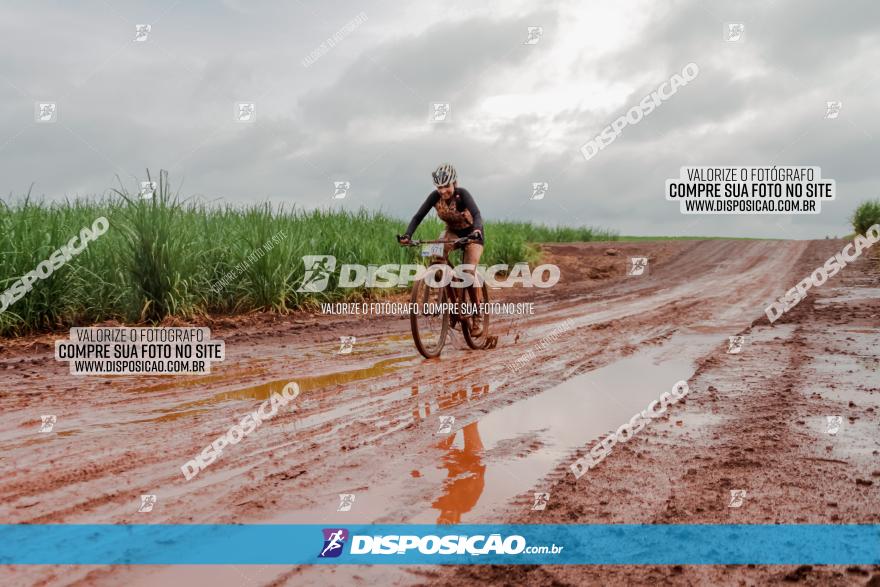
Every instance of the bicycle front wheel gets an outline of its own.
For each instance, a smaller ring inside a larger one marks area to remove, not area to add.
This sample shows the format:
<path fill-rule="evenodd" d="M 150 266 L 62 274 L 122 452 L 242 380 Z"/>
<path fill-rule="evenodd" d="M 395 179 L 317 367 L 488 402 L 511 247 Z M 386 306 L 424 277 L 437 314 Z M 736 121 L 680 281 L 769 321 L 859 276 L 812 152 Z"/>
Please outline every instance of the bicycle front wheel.
<path fill-rule="evenodd" d="M 411 327 L 414 342 L 417 349 L 425 358 L 434 358 L 440 355 L 448 333 L 449 323 L 449 312 L 439 310 L 447 300 L 445 287 L 431 287 L 423 278 L 414 283 L 411 298 L 415 311 L 410 315 Z M 426 279 L 433 279 L 429 275 Z"/>
<path fill-rule="evenodd" d="M 480 313 L 482 320 L 482 330 L 478 336 L 474 336 L 471 332 L 470 325 L 470 321 L 466 321 L 463 325 L 463 334 L 466 342 L 470 348 L 477 350 L 487 348 L 491 339 L 489 332 L 489 320 L 490 316 L 488 312 Z M 483 281 L 482 288 L 482 298 L 481 302 L 488 305 L 489 299 L 489 290 L 487 284 Z"/>

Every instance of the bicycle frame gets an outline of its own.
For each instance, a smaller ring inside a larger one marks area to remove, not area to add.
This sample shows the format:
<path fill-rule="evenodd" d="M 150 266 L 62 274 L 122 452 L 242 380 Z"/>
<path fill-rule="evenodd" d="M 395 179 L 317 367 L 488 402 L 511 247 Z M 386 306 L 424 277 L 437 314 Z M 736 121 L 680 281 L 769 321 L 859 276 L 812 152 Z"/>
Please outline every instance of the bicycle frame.
<path fill-rule="evenodd" d="M 437 256 L 435 259 L 452 268 L 453 266 L 449 259 L 449 255 L 456 250 L 462 250 L 468 244 L 472 242 L 482 242 L 477 239 L 473 239 L 469 237 L 463 237 L 455 240 L 430 240 L 410 241 L 409 245 L 414 247 L 426 244 L 453 244 L 453 248 L 441 257 Z M 476 304 L 476 293 L 477 286 L 476 283 L 466 288 L 455 288 L 451 284 L 444 286 L 450 299 L 455 302 L 465 303 L 459 299 L 458 291 L 469 290 L 473 292 L 471 302 Z M 456 312 L 450 313 L 460 320 L 461 316 Z"/>
<path fill-rule="evenodd" d="M 443 317 L 439 326 L 438 342 L 434 344 L 426 343 L 425 332 L 431 332 L 432 327 L 425 331 L 419 323 L 419 316 L 413 314 L 410 318 L 414 341 L 419 352 L 427 358 L 435 358 L 439 356 L 445 343 L 448 327 L 454 327 L 457 323 L 461 323 L 463 335 L 468 346 L 473 349 L 493 348 L 497 343 L 497 337 L 489 336 L 489 318 L 487 314 L 483 314 L 481 331 L 476 335 L 472 333 L 472 314 L 457 310 L 466 304 L 464 294 L 458 292 L 464 287 L 453 287 L 451 282 L 439 288 L 441 301 L 444 297 L 453 304 L 439 313 Z M 435 240 L 411 241 L 401 244 L 407 246 L 420 246 L 424 244 L 453 244 L 452 249 L 442 255 L 433 255 L 434 264 L 442 264 L 452 268 L 449 256 L 453 251 L 463 248 L 470 242 L 479 241 L 468 237 L 452 240 Z M 482 302 L 488 302 L 488 290 L 485 283 L 480 284 L 475 273 L 475 283 L 468 287 L 470 302 L 475 306 L 478 300 L 477 290 L 482 292 Z M 415 283 L 412 293 L 412 302 L 417 303 L 419 297 L 432 287 L 425 281 Z"/>

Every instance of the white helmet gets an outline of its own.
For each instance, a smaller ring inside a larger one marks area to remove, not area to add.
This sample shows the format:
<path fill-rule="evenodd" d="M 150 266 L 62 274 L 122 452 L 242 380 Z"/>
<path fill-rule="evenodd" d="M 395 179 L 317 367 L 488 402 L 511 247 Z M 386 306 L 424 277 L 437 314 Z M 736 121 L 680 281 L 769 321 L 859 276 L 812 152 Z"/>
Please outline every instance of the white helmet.
<path fill-rule="evenodd" d="M 437 167 L 432 173 L 433 182 L 435 186 L 440 187 L 450 184 L 456 181 L 457 175 L 455 168 L 450 163 L 444 163 Z"/>

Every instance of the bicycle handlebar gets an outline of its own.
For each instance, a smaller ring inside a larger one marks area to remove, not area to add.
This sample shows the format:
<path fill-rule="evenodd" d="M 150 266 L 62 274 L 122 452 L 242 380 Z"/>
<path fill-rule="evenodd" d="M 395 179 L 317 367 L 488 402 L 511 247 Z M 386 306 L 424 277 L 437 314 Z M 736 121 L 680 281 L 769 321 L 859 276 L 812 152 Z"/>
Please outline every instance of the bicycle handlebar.
<path fill-rule="evenodd" d="M 397 235 L 398 242 L 403 246 L 420 246 L 424 244 L 444 244 L 463 245 L 473 241 L 479 241 L 480 239 L 473 237 L 469 235 L 455 240 L 410 240 L 409 243 L 403 243 L 399 241 L 404 235 Z"/>

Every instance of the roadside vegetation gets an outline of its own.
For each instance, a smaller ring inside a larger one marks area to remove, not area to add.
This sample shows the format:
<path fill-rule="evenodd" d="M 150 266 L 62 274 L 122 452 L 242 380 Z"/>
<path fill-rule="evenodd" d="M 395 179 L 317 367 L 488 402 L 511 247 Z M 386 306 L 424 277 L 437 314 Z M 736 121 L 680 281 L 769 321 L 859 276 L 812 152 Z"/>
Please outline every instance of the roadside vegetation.
<path fill-rule="evenodd" d="M 856 234 L 860 234 L 864 235 L 867 229 L 875 224 L 880 223 L 880 199 L 864 202 L 857 207 L 853 214 L 851 221 Z"/>
<path fill-rule="evenodd" d="M 856 234 L 864 235 L 868 228 L 876 224 L 880 223 L 880 199 L 877 199 L 864 202 L 858 206 L 851 217 L 851 221 Z M 880 266 L 880 256 L 876 250 L 870 253 L 875 260 L 878 266 Z"/>
<path fill-rule="evenodd" d="M 324 293 L 297 293 L 304 275 L 303 254 L 335 255 L 338 263 L 384 264 L 422 262 L 418 249 L 399 247 L 394 236 L 404 231 L 406 220 L 371 211 L 305 210 L 260 204 L 248 206 L 214 206 L 189 201 L 172 192 L 166 173 L 162 172 L 153 198 L 144 199 L 121 188 L 99 198 L 49 203 L 24 197 L 0 200 L 0 294 L 100 217 L 108 218 L 110 229 L 45 279 L 37 279 L 28 293 L 0 313 L 0 335 L 15 335 L 111 320 L 129 323 L 156 322 L 171 316 L 187 319 L 210 314 L 233 314 L 261 310 L 282 312 L 355 297 L 381 295 L 382 291 L 338 289 L 335 275 Z M 614 240 L 612 232 L 587 228 L 550 227 L 520 222 L 487 222 L 485 228 L 488 239 L 482 263 L 538 262 L 539 250 L 532 243 Z M 433 215 L 422 223 L 415 238 L 435 239 L 443 226 Z"/>

